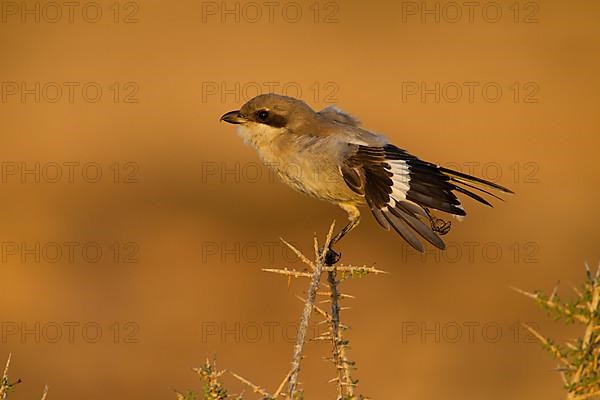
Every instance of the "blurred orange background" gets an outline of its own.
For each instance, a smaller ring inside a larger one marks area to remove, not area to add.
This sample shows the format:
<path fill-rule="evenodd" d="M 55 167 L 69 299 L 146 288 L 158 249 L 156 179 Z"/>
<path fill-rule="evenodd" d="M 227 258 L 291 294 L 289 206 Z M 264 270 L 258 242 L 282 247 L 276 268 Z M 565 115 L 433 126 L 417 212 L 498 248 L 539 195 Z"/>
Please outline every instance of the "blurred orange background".
<path fill-rule="evenodd" d="M 245 2 L 156 1 L 79 3 L 73 7 L 47 2 L 3 2 L 0 27 L 2 94 L 0 106 L 2 178 L 0 203 L 2 272 L 0 360 L 12 353 L 11 379 L 22 378 L 14 399 L 38 398 L 47 383 L 51 398 L 135 398 L 156 399 L 175 398 L 174 390 L 202 389 L 191 368 L 216 355 L 218 364 L 274 391 L 289 367 L 294 330 L 307 284 L 260 272 L 262 267 L 302 267 L 278 241 L 281 236 L 310 253 L 314 232 L 323 237 L 331 221 L 347 218 L 341 209 L 297 194 L 277 181 L 228 125 L 219 123 L 219 117 L 262 90 L 298 96 L 317 109 L 333 104 L 359 117 L 366 128 L 386 134 L 393 143 L 425 159 L 476 174 L 512 188 L 517 194 L 489 209 L 465 199 L 469 216 L 445 237 L 449 251 L 416 255 L 394 234 L 381 230 L 367 212 L 360 226 L 340 244 L 344 262 L 373 265 L 392 273 L 345 283 L 344 289 L 357 297 L 343 313 L 361 393 L 376 399 L 563 399 L 562 383 L 552 360 L 517 324 L 526 320 L 557 340 L 571 339 L 582 330 L 554 323 L 532 302 L 509 288 L 552 290 L 558 280 L 564 296 L 584 278 L 584 261 L 596 266 L 600 258 L 598 159 L 600 37 L 597 21 L 600 3 L 588 1 L 514 2 L 509 0 L 469 7 L 445 2 Z M 308 399 L 332 399 L 335 395 L 327 343 L 308 343 L 301 376 Z M 229 392 L 239 392 L 243 386 L 227 378 Z"/>

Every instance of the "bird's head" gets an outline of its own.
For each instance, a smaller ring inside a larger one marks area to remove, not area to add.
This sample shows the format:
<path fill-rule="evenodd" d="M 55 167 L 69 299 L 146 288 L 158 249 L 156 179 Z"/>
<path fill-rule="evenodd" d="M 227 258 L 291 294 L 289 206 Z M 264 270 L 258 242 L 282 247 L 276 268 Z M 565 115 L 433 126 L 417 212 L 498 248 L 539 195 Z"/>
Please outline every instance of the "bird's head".
<path fill-rule="evenodd" d="M 293 133 L 300 134 L 317 121 L 318 115 L 307 104 L 300 100 L 290 97 L 271 93 L 257 96 L 245 103 L 240 110 L 231 111 L 223 115 L 220 120 L 233 124 L 240 124 L 240 132 L 244 139 L 252 143 L 259 143 L 265 140 L 271 140 L 278 135 L 286 133 Z"/>

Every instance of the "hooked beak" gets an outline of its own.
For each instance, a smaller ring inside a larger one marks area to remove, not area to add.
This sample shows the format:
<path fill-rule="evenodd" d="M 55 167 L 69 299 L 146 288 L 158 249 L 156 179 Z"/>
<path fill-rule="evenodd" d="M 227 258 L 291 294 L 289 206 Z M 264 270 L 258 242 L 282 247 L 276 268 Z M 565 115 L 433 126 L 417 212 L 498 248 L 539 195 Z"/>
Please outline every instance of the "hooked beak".
<path fill-rule="evenodd" d="M 234 110 L 236 111 L 231 111 L 221 116 L 220 121 L 224 121 L 233 124 L 241 124 L 248 121 L 247 120 L 247 119 L 241 115 L 239 110 Z"/>

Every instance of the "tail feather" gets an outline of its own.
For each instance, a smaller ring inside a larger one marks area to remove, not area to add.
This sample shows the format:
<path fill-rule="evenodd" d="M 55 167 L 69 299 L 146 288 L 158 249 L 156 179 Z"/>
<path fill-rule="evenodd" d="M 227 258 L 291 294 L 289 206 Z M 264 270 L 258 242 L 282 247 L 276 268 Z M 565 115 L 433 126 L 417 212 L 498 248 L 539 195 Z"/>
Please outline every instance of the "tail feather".
<path fill-rule="evenodd" d="M 455 185 L 455 190 L 466 195 L 479 202 L 490 207 L 493 207 L 491 203 L 489 203 L 486 199 L 475 193 L 463 188 L 463 187 Z"/>
<path fill-rule="evenodd" d="M 469 182 L 478 183 L 488 187 L 496 189 L 506 193 L 514 194 L 515 193 L 511 190 L 498 184 L 491 182 L 481 178 L 476 177 L 453 170 L 442 167 L 439 167 L 439 170 L 450 177 L 452 177 Z"/>
<path fill-rule="evenodd" d="M 497 195 L 489 191 L 479 187 L 466 182 L 457 178 L 452 177 L 451 176 L 450 181 L 458 183 L 465 186 L 479 191 L 499 200 L 503 201 L 503 199 Z"/>

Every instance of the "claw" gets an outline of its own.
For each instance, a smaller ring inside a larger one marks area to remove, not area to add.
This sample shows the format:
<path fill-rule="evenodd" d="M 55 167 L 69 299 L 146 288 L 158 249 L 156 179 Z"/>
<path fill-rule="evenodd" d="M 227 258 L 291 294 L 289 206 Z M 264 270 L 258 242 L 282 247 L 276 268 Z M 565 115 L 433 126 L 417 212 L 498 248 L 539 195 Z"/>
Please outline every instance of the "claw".
<path fill-rule="evenodd" d="M 330 247 L 329 247 L 326 252 L 324 260 L 325 264 L 330 266 L 335 264 L 339 261 L 341 257 L 341 253 L 337 252 Z"/>
<path fill-rule="evenodd" d="M 441 235 L 445 235 L 450 231 L 451 227 L 451 221 L 446 221 L 433 215 L 428 208 L 423 208 L 430 220 L 431 227 L 432 231 L 440 234 Z"/>
<path fill-rule="evenodd" d="M 443 219 L 437 218 L 433 221 L 432 219 L 432 230 L 435 232 L 439 233 L 440 235 L 444 235 L 448 233 L 450 231 L 451 227 L 451 221 L 444 221 Z"/>

